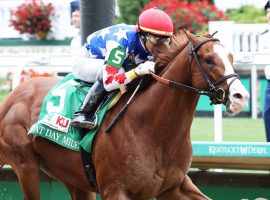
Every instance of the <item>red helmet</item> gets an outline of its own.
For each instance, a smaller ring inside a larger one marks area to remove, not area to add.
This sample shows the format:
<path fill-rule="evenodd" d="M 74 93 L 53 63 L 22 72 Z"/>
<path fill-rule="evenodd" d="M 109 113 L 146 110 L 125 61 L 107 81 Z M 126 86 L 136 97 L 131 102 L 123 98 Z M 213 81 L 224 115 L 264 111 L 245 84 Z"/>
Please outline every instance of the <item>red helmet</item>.
<path fill-rule="evenodd" d="M 149 9 L 142 12 L 139 17 L 136 30 L 138 32 L 145 32 L 150 33 L 155 35 L 166 36 L 172 36 L 173 34 L 173 23 L 170 17 L 163 11 L 155 7 L 150 9 Z"/>

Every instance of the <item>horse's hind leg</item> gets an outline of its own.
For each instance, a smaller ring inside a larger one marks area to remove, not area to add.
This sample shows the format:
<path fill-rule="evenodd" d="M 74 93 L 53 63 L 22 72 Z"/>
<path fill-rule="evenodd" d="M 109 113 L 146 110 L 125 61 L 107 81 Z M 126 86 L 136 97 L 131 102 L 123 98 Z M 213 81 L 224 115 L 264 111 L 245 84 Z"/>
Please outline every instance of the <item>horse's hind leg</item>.
<path fill-rule="evenodd" d="M 28 154 L 29 157 L 25 159 L 26 154 L 25 156 L 20 155 L 15 162 L 12 163 L 12 167 L 13 169 L 17 175 L 24 194 L 24 199 L 27 200 L 39 200 L 40 198 L 39 179 L 39 167 L 38 162 L 34 159 L 30 159 L 34 156 L 30 154 Z"/>
<path fill-rule="evenodd" d="M 176 188 L 172 188 L 164 192 L 156 198 L 158 199 L 156 200 L 169 200 L 167 199 L 174 200 L 210 200 L 210 198 L 205 195 L 192 183 L 191 179 L 187 176 L 186 176 L 181 186 Z"/>
<path fill-rule="evenodd" d="M 16 172 L 21 186 L 24 193 L 24 199 L 27 200 L 39 200 L 40 198 L 39 179 L 39 168 L 34 166 L 31 166 L 27 164 L 28 165 L 23 166 L 16 170 L 18 172 Z"/>
<path fill-rule="evenodd" d="M 3 134 L 0 140 L 0 149 L 7 162 L 11 165 L 18 178 L 20 184 L 23 191 L 25 200 L 40 200 L 39 179 L 39 164 L 36 156 L 34 152 L 32 147 L 31 142 L 27 136 L 26 131 L 22 130 L 18 127 L 14 125 L 11 129 L 9 126 L 6 130 L 11 130 L 17 133 L 16 137 L 11 137 L 7 134 Z"/>
<path fill-rule="evenodd" d="M 65 185 L 67 188 L 71 196 L 72 200 L 96 200 L 96 194 L 92 192 L 84 191 L 76 188 L 70 185 L 65 183 Z"/>

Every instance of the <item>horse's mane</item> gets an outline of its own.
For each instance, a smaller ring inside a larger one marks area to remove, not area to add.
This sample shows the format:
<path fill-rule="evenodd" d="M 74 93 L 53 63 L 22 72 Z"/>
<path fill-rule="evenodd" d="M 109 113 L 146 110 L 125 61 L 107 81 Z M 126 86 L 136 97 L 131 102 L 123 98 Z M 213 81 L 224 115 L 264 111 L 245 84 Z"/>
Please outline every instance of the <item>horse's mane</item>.
<path fill-rule="evenodd" d="M 156 57 L 155 65 L 156 73 L 158 74 L 162 73 L 165 68 L 175 59 L 177 55 L 179 55 L 188 44 L 190 41 L 194 44 L 198 42 L 199 42 L 199 40 L 197 36 L 183 29 L 184 30 L 179 30 L 172 38 L 172 40 L 169 46 L 164 45 L 159 43 L 154 46 L 153 53 Z M 153 82 L 154 79 L 149 75 L 146 75 L 143 82 L 141 87 L 140 90 L 144 90 L 145 88 L 149 86 L 149 83 Z M 129 87 L 133 88 L 133 87 L 137 86 L 139 80 L 129 83 Z M 213 36 L 216 32 L 213 34 L 206 33 L 202 36 L 208 38 L 214 37 Z"/>
<path fill-rule="evenodd" d="M 191 39 L 193 43 L 196 43 L 198 41 L 198 37 L 189 32 L 185 30 L 179 30 L 172 38 L 172 39 L 171 43 L 169 47 L 163 45 L 159 45 L 157 48 L 158 54 L 159 55 L 156 60 L 156 69 L 164 69 L 179 53 L 183 51 L 183 50 L 188 44 Z M 208 38 L 212 38 L 213 36 L 216 32 L 213 34 L 206 33 L 202 36 Z"/>
<path fill-rule="evenodd" d="M 181 51 L 185 48 L 188 43 L 188 40 L 184 31 L 178 31 L 172 38 L 171 43 L 169 46 L 169 47 L 164 45 L 158 46 L 158 55 L 156 61 L 156 68 L 158 69 L 162 69 L 166 67 Z"/>

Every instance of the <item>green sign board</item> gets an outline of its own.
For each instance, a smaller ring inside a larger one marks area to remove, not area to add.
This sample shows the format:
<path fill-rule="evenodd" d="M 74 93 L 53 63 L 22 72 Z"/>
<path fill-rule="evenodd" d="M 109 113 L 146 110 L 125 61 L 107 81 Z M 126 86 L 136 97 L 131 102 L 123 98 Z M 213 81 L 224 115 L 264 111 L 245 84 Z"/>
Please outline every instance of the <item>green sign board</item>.
<path fill-rule="evenodd" d="M 270 157 L 270 143 L 261 143 L 257 142 L 255 143 L 247 142 L 243 143 L 235 142 L 224 142 L 220 143 L 210 142 L 194 142 L 192 143 L 193 151 L 193 156 L 213 156 L 244 157 L 262 157 L 260 158 Z"/>

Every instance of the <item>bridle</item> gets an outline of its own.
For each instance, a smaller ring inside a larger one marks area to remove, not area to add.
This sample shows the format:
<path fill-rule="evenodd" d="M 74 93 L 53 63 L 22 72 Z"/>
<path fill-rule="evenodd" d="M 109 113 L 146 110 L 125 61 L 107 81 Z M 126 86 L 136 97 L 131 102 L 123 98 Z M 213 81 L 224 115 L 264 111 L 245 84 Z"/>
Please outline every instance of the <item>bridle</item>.
<path fill-rule="evenodd" d="M 193 87 L 189 85 L 184 84 L 170 80 L 164 78 L 153 73 L 150 74 L 154 77 L 153 78 L 162 83 L 176 88 L 183 88 L 188 89 L 197 93 L 200 95 L 205 95 L 209 97 L 211 101 L 211 105 L 214 104 L 220 104 L 223 102 L 227 103 L 228 97 L 228 92 L 230 87 L 235 80 L 239 79 L 239 75 L 234 73 L 235 74 L 230 74 L 223 77 L 218 80 L 214 81 L 209 78 L 206 73 L 199 60 L 196 52 L 202 45 L 208 42 L 213 41 L 211 42 L 218 41 L 219 43 L 219 40 L 215 38 L 209 38 L 199 43 L 195 46 L 190 42 L 189 43 L 189 67 L 191 67 L 192 61 L 194 59 L 202 74 L 208 85 L 209 89 L 207 90 L 202 90 L 198 88 Z M 226 91 L 222 88 L 217 87 L 217 84 L 218 85 L 224 81 L 233 77 L 234 77 L 232 81 L 230 82 Z"/>
<path fill-rule="evenodd" d="M 166 85 L 171 86 L 177 88 L 182 88 L 190 90 L 200 95 L 205 95 L 209 97 L 211 101 L 211 105 L 213 104 L 217 104 L 226 103 L 228 99 L 228 92 L 230 87 L 235 80 L 239 79 L 239 75 L 237 74 L 231 74 L 223 77 L 218 80 L 214 81 L 209 78 L 206 74 L 204 69 L 200 63 L 196 52 L 202 45 L 208 42 L 212 41 L 214 42 L 219 40 L 215 38 L 208 38 L 195 46 L 194 47 L 190 41 L 189 46 L 189 68 L 191 68 L 192 60 L 194 59 L 196 63 L 208 84 L 209 88 L 208 90 L 202 90 L 198 88 L 193 87 L 189 85 L 184 84 L 170 80 L 164 78 L 151 72 L 152 77 L 157 80 L 157 81 Z M 142 78 L 139 83 L 132 95 L 128 101 L 125 105 L 120 111 L 114 119 L 106 130 L 108 134 L 112 129 L 121 116 L 123 116 L 123 115 L 127 109 L 129 104 L 140 86 L 142 83 L 144 79 Z M 223 88 L 218 88 L 217 85 L 228 79 L 234 77 L 232 81 L 230 82 L 226 91 L 226 93 Z M 167 69 L 166 67 L 165 70 Z"/>

